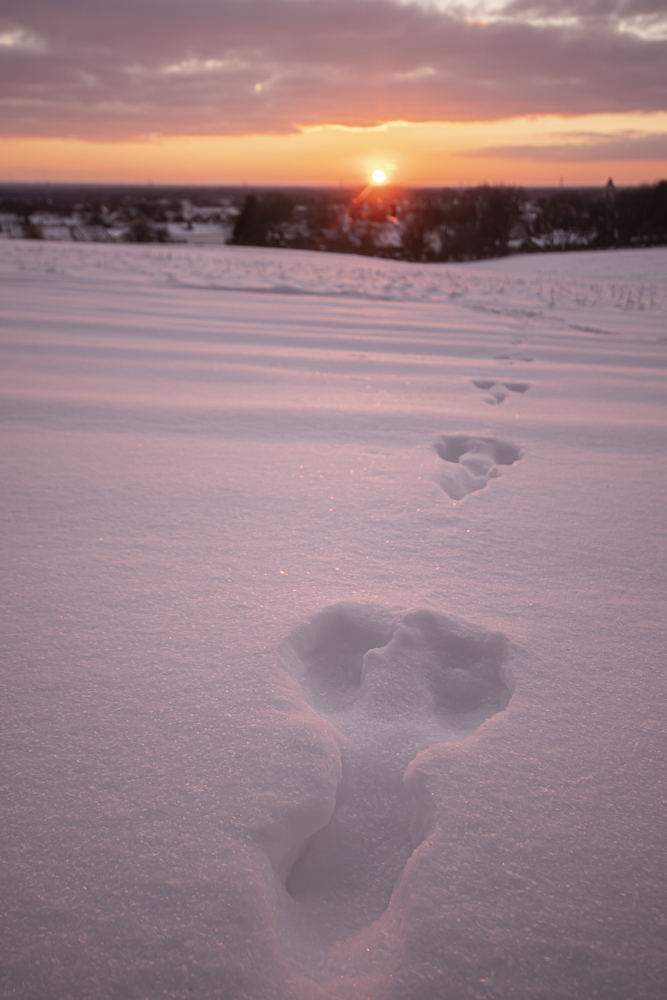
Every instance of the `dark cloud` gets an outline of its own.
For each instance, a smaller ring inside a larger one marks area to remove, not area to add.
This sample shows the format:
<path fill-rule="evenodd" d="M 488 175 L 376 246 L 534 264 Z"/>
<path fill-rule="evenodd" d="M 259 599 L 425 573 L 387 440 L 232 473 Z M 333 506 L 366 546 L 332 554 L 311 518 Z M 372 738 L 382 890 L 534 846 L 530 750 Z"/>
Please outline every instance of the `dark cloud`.
<path fill-rule="evenodd" d="M 156 133 L 228 134 L 289 132 L 297 125 L 332 123 L 364 127 L 388 120 L 489 120 L 530 113 L 575 113 L 664 109 L 667 105 L 667 38 L 646 38 L 627 27 L 662 17 L 656 0 L 587 0 L 560 4 L 516 0 L 498 20 L 483 24 L 466 17 L 463 5 L 446 9 L 389 0 L 113 0 L 4 0 L 0 23 L 0 105 L 4 134 L 73 136 L 96 139 L 141 137 Z"/>
<path fill-rule="evenodd" d="M 545 162 L 646 161 L 667 161 L 667 134 L 642 135 L 638 134 L 622 134 L 618 136 L 593 136 L 587 137 L 580 134 L 573 134 L 571 142 L 537 145 L 513 145 L 491 146 L 453 155 L 468 158 L 506 158 Z"/>

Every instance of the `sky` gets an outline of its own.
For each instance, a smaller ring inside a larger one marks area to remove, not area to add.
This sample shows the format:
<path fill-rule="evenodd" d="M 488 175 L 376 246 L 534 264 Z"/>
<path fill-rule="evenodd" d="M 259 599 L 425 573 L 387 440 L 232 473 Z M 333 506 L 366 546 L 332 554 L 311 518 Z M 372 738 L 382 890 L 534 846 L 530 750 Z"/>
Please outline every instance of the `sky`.
<path fill-rule="evenodd" d="M 667 4 L 662 0 L 244 0 L 4 0 L 0 17 L 0 179 L 228 184 L 361 184 L 375 167 L 384 168 L 392 182 L 411 185 L 498 183 L 554 184 L 651 182 L 667 175 Z"/>

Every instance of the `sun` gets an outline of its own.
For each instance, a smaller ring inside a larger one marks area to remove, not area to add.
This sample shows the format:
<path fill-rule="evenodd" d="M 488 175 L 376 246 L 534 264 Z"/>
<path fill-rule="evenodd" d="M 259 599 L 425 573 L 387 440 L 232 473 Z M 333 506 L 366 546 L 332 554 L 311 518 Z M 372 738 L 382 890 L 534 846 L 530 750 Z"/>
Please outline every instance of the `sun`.
<path fill-rule="evenodd" d="M 380 169 L 375 169 L 372 174 L 372 179 L 373 183 L 380 185 L 385 183 L 387 176 L 384 170 Z"/>

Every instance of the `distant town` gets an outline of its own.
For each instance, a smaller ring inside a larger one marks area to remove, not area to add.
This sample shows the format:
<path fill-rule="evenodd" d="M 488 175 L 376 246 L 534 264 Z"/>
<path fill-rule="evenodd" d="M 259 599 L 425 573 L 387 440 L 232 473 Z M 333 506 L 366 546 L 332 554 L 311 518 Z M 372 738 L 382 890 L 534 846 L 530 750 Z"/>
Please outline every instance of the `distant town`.
<path fill-rule="evenodd" d="M 265 188 L 22 184 L 0 184 L 0 239 L 64 240 L 86 242 L 162 243 L 263 246 L 358 254 L 422 262 L 465 261 L 518 253 L 667 245 L 667 181 L 636 187 L 615 188 L 612 179 L 602 188 L 524 188 L 488 185 L 466 188 L 416 189 L 370 185 L 364 189 Z"/>

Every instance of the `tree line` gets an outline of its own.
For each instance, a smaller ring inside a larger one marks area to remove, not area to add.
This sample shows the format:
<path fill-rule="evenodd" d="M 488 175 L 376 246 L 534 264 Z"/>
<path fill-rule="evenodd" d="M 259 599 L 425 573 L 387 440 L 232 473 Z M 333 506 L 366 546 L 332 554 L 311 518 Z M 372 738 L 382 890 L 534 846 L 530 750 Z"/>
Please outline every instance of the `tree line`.
<path fill-rule="evenodd" d="M 518 187 L 485 185 L 467 188 L 409 189 L 388 186 L 370 188 L 361 198 L 357 189 L 262 189 L 252 192 L 237 188 L 134 188 L 110 187 L 84 189 L 64 186 L 8 185 L 0 186 L 0 214 L 17 219 L 21 236 L 40 239 L 40 213 L 74 217 L 94 235 L 114 231 L 115 238 L 133 242 L 188 241 L 184 233 L 194 223 L 219 227 L 221 241 L 234 245 L 279 247 L 361 254 L 424 262 L 473 260 L 525 252 L 667 245 L 667 180 L 650 185 L 616 188 L 610 180 L 604 188 L 527 189 Z"/>
<path fill-rule="evenodd" d="M 248 195 L 237 218 L 230 243 L 238 245 L 289 247 L 297 249 L 321 249 L 418 261 L 460 261 L 500 256 L 512 253 L 659 245 L 667 245 L 667 180 L 654 185 L 617 189 L 611 182 L 603 189 L 555 189 L 538 192 L 515 187 L 483 185 L 475 188 L 410 191 L 375 189 L 364 202 L 352 208 L 329 191 L 299 202 L 281 191 Z"/>

